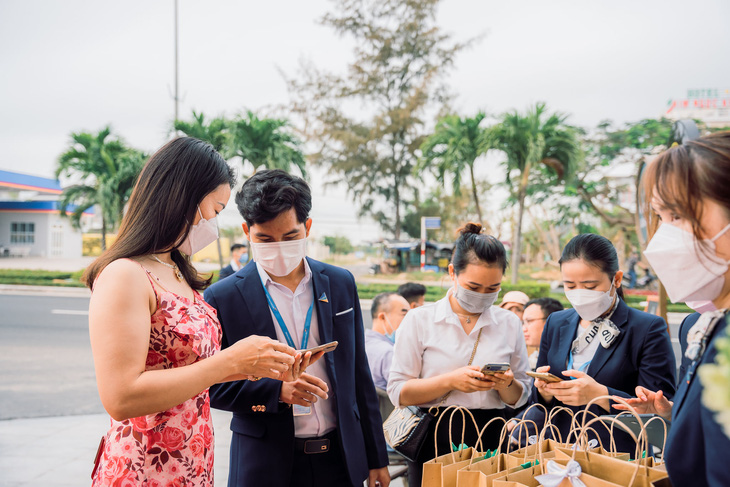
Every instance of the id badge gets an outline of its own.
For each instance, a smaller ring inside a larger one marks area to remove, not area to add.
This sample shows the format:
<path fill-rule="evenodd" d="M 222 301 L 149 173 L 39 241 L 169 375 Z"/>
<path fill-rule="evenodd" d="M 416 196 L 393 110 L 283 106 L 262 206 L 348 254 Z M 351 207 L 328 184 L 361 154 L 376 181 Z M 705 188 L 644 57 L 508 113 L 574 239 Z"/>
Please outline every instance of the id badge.
<path fill-rule="evenodd" d="M 312 411 L 311 412 L 311 407 L 302 406 L 294 403 L 293 408 L 293 415 L 296 416 L 303 416 L 310 415 Z"/>

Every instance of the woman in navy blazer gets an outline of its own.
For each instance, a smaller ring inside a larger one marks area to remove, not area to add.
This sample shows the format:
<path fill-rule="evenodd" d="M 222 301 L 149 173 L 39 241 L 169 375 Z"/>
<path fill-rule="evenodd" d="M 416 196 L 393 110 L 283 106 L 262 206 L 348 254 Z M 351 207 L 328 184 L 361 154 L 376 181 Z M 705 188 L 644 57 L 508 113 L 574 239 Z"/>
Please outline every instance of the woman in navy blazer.
<path fill-rule="evenodd" d="M 730 437 L 716 419 L 716 412 L 708 408 L 720 406 L 702 399 L 705 385 L 698 372 L 707 364 L 714 364 L 718 353 L 718 340 L 727 336 L 728 309 L 730 304 L 730 184 L 730 132 L 719 132 L 672 148 L 659 155 L 648 167 L 645 175 L 644 188 L 653 219 L 661 223 L 644 253 L 665 287 L 672 302 L 688 302 L 696 309 L 704 311 L 701 316 L 691 315 L 683 324 L 680 336 L 683 358 L 679 387 L 673 403 L 666 398 L 666 391 L 661 388 L 636 388 L 637 398 L 629 401 L 639 412 L 659 414 L 672 422 L 664 456 L 671 483 L 676 486 L 690 485 L 694 487 L 730 485 Z M 730 384 L 725 384 L 727 394 Z"/>
<path fill-rule="evenodd" d="M 566 380 L 551 384 L 536 378 L 532 402 L 539 402 L 550 409 L 557 406 L 565 406 L 577 413 L 584 410 L 586 404 L 596 397 L 610 395 L 629 398 L 638 385 L 663 390 L 671 396 L 675 386 L 675 362 L 666 323 L 662 318 L 630 308 L 622 299 L 621 282 L 623 274 L 618 267 L 618 258 L 614 247 L 606 238 L 592 234 L 582 234 L 573 238 L 564 249 L 560 262 L 566 296 L 574 308 L 550 314 L 541 338 L 537 372 L 550 372 Z M 618 451 L 635 452 L 636 444 L 625 432 L 613 432 Z M 601 400 L 590 408 L 595 415 L 617 414 L 612 400 Z M 559 413 L 554 421 L 564 440 L 570 431 L 571 419 L 567 413 Z M 608 430 L 599 426 L 597 429 L 603 445 L 609 446 L 610 437 Z"/>

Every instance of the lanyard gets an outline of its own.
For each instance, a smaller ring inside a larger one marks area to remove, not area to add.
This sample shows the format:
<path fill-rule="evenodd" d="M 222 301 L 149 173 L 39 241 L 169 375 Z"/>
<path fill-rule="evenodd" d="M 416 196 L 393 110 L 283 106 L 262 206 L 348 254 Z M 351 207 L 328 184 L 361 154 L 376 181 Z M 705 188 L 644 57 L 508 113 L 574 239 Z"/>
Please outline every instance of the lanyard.
<path fill-rule="evenodd" d="M 569 370 L 573 369 L 574 358 L 573 356 L 573 352 L 571 349 L 569 356 L 569 358 L 567 366 L 567 370 Z M 586 372 L 592 360 L 593 359 L 591 359 L 580 366 L 577 370 L 581 372 Z M 571 380 L 576 378 L 575 377 L 571 377 Z"/>
<path fill-rule="evenodd" d="M 270 308 L 281 328 L 287 342 L 290 347 L 297 348 L 290 333 L 274 301 L 262 280 L 262 286 L 265 293 L 269 308 Z M 301 345 L 300 349 L 306 349 L 310 330 L 314 304 L 314 299 L 313 299 L 306 316 Z"/>

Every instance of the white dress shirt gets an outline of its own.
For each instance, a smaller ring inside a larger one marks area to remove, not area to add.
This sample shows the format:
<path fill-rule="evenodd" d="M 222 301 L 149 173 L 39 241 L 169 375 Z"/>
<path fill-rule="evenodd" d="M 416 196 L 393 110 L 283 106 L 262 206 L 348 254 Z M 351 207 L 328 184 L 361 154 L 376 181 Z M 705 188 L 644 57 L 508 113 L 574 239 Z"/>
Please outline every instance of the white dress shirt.
<path fill-rule="evenodd" d="M 468 365 L 479 331 L 483 330 L 472 364 L 481 367 L 488 363 L 509 363 L 516 381 L 522 383 L 522 395 L 513 406 L 518 407 L 527 402 L 532 382 L 525 372 L 529 369 L 527 353 L 520 319 L 512 312 L 492 306 L 480 316 L 470 334 L 466 334 L 449 302 L 450 290 L 446 297 L 436 302 L 410 310 L 403 320 L 398 329 L 387 391 L 392 403 L 399 408 L 401 388 L 408 380 L 434 377 Z M 442 406 L 457 405 L 473 409 L 503 409 L 506 405 L 495 390 L 467 393 L 453 390 Z M 443 398 L 439 398 L 419 406 L 428 407 L 439 404 Z"/>
<path fill-rule="evenodd" d="M 235 260 L 236 259 L 231 259 L 230 262 L 233 272 L 234 273 L 241 269 L 242 267 L 239 261 Z"/>
<path fill-rule="evenodd" d="M 301 349 L 301 342 L 308 309 L 312 305 L 314 296 L 311 270 L 305 258 L 305 275 L 293 293 L 289 288 L 273 281 L 267 273 L 257 264 L 257 269 L 261 279 L 277 307 L 295 344 L 294 348 Z M 324 357 L 307 368 L 307 373 L 317 377 L 324 381 L 329 389 L 327 401 L 319 397 L 313 405 L 311 414 L 303 416 L 294 416 L 295 436 L 300 438 L 322 436 L 336 427 L 336 418 L 332 401 L 332 386 L 326 370 Z M 316 307 L 315 305 L 312 315 L 309 337 L 306 347 L 310 348 L 321 344 Z M 273 312 L 270 313 L 275 326 L 277 338 L 282 343 L 287 344 L 285 336 Z"/>

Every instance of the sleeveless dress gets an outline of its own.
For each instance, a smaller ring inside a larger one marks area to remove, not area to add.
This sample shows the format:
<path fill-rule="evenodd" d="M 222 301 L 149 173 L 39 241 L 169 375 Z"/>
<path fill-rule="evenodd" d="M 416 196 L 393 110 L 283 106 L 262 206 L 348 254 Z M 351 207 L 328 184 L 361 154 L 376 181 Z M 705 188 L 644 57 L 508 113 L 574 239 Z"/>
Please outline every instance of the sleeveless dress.
<path fill-rule="evenodd" d="M 214 435 L 210 411 L 209 393 L 207 389 L 190 399 L 164 412 L 120 421 L 111 420 L 111 427 L 104 439 L 98 466 L 92 478 L 94 486 L 130 487 L 135 486 L 154 487 L 213 486 Z M 221 349 L 221 330 L 215 309 L 208 305 L 196 290 L 192 300 L 165 290 L 154 275 L 143 267 L 152 285 L 157 301 L 157 309 L 151 317 L 151 331 L 145 370 L 167 369 L 189 365 L 212 355 Z"/>

